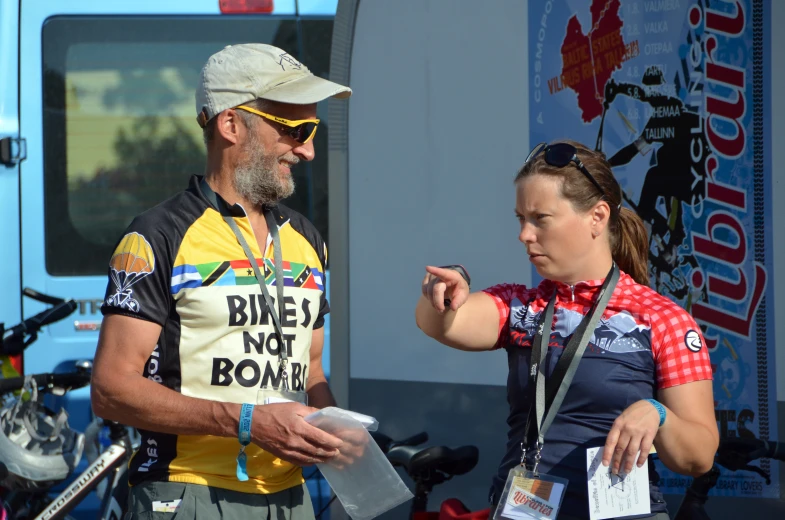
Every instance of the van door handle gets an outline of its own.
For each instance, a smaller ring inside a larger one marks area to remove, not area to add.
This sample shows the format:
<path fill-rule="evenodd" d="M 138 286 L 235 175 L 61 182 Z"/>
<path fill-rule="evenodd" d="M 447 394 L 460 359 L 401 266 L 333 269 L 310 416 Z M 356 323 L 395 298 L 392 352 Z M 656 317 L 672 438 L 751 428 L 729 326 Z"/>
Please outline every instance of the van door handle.
<path fill-rule="evenodd" d="M 0 139 L 0 162 L 7 166 L 14 166 L 27 158 L 26 139 L 22 138 L 8 137 Z"/>

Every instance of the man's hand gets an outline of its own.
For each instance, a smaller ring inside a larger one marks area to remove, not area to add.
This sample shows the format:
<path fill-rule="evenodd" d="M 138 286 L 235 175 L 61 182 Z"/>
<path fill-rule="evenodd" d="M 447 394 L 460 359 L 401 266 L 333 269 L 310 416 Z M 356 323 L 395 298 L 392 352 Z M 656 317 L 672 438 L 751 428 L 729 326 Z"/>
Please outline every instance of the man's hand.
<path fill-rule="evenodd" d="M 301 466 L 324 462 L 336 456 L 342 444 L 341 440 L 307 423 L 303 417 L 319 410 L 297 403 L 285 403 L 256 406 L 254 410 L 252 427 L 251 428 L 252 442 L 270 453 L 290 463 Z"/>
<path fill-rule="evenodd" d="M 339 454 L 329 462 L 336 468 L 341 469 L 352 465 L 356 460 L 361 458 L 365 453 L 369 444 L 375 442 L 368 432 L 364 428 L 354 427 L 346 427 L 330 432 L 334 435 L 338 437 L 343 441 L 343 445 L 339 448 Z"/>
<path fill-rule="evenodd" d="M 470 293 L 469 285 L 459 272 L 451 269 L 447 269 L 431 266 L 426 266 L 426 274 L 422 284 L 422 293 L 435 309 L 441 313 L 445 311 L 445 299 L 450 300 L 449 308 L 454 311 L 458 310 L 467 300 Z"/>
<path fill-rule="evenodd" d="M 660 418 L 657 409 L 649 401 L 641 400 L 630 405 L 615 421 L 607 437 L 602 461 L 605 466 L 610 466 L 613 474 L 629 474 L 636 463 L 638 467 L 642 466 L 648 456 L 655 437 L 658 431 Z"/>

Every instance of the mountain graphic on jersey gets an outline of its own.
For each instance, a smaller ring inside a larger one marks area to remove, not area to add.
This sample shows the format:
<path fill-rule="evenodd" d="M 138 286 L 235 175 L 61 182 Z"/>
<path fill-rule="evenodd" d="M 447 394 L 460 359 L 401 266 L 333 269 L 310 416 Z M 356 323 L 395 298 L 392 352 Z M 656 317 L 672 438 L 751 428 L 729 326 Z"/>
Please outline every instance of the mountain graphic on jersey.
<path fill-rule="evenodd" d="M 644 351 L 650 351 L 650 330 L 646 327 L 638 324 L 631 315 L 621 312 L 607 318 L 601 318 L 589 342 L 589 350 L 596 353 L 608 352 L 613 353 L 628 353 Z M 517 346 L 531 347 L 544 311 L 536 312 L 528 312 L 528 306 L 521 303 L 517 298 L 511 302 L 510 326 L 510 333 L 511 343 Z M 564 347 L 585 315 L 578 312 L 558 307 L 555 312 L 555 319 L 550 339 L 549 346 L 555 346 Z"/>
<path fill-rule="evenodd" d="M 222 286 L 253 285 L 258 283 L 254 274 L 254 270 L 248 259 L 221 261 L 194 265 L 185 264 L 174 267 L 172 275 L 171 294 L 177 294 L 181 289 L 212 286 Z M 282 266 L 285 286 L 311 289 L 324 290 L 324 278 L 319 269 L 302 263 L 283 261 Z M 257 264 L 263 271 L 266 285 L 275 285 L 274 261 L 270 259 L 256 259 Z"/>

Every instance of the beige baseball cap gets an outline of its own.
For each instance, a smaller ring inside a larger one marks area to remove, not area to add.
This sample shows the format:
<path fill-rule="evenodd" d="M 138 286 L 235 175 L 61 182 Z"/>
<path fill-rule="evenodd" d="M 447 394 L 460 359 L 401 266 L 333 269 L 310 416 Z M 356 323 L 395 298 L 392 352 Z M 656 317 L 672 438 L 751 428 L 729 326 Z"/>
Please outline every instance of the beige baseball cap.
<path fill-rule="evenodd" d="M 305 66 L 285 51 L 271 45 L 251 43 L 247 44 L 230 45 L 209 57 L 202 70 L 196 94 L 197 120 L 202 128 L 216 115 L 225 110 L 259 98 L 291 104 L 312 104 L 331 97 L 348 98 L 352 93 L 351 89 L 316 76 Z"/>

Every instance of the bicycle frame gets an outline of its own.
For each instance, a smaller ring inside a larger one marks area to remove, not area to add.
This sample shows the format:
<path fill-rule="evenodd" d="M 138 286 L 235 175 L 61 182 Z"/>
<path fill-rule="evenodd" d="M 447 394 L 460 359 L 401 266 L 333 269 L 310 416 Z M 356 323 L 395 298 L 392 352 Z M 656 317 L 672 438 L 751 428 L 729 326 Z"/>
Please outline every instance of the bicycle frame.
<path fill-rule="evenodd" d="M 83 500 L 99 483 L 103 479 L 117 470 L 124 463 L 130 448 L 126 442 L 122 440 L 111 445 L 99 455 L 97 459 L 59 495 L 54 499 L 50 505 L 37 516 L 35 520 L 61 520 Z M 107 511 L 114 486 L 107 486 L 106 494 L 102 501 L 102 518 L 120 520 L 121 511 Z M 113 479 L 113 484 L 117 483 L 117 473 Z"/>

